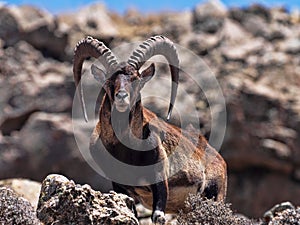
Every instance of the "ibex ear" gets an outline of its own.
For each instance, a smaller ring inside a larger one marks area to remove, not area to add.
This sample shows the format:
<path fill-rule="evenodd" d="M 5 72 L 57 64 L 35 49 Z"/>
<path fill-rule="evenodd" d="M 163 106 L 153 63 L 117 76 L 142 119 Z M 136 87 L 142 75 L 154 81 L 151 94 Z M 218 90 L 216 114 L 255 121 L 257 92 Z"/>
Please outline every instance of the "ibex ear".
<path fill-rule="evenodd" d="M 142 86 L 152 78 L 155 72 L 155 66 L 153 62 L 150 66 L 141 72 L 141 80 Z"/>
<path fill-rule="evenodd" d="M 105 77 L 105 73 L 104 71 L 93 64 L 92 63 L 91 70 L 93 75 L 96 81 L 97 81 L 102 84 L 104 83 L 106 78 Z"/>

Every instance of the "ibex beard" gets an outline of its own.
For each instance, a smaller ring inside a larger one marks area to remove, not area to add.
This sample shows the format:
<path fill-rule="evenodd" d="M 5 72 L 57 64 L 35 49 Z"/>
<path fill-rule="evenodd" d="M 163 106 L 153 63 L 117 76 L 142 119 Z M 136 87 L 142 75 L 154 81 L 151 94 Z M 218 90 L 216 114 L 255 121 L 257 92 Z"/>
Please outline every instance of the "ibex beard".
<path fill-rule="evenodd" d="M 91 69 L 94 76 L 100 83 L 104 93 L 99 110 L 99 119 L 91 137 L 90 147 L 91 151 L 101 151 L 98 145 L 100 141 L 107 151 L 115 158 L 125 163 L 137 166 L 158 165 L 150 174 L 157 182 L 147 184 L 147 177 L 144 178 L 144 185 L 140 186 L 125 185 L 113 182 L 114 191 L 129 195 L 147 207 L 152 209 L 152 222 L 161 224 L 165 224 L 165 213 L 175 213 L 184 208 L 184 203 L 188 195 L 198 193 L 207 198 L 211 198 L 217 201 L 223 201 L 226 195 L 227 179 L 226 163 L 217 151 L 209 145 L 205 138 L 196 132 L 183 130 L 157 117 L 155 113 L 143 107 L 141 99 L 141 91 L 144 86 L 155 74 L 155 65 L 152 64 L 141 72 L 141 67 L 152 57 L 156 55 L 162 55 L 168 60 L 172 81 L 171 96 L 168 113 L 167 120 L 170 118 L 175 101 L 179 76 L 179 60 L 175 45 L 168 38 L 161 36 L 156 36 L 147 40 L 134 50 L 127 62 L 120 63 L 111 51 L 101 41 L 88 37 L 79 42 L 75 49 L 73 70 L 75 82 L 79 89 L 80 100 L 85 117 L 87 119 L 82 91 L 80 83 L 83 61 L 89 57 L 98 58 L 105 69 L 105 71 L 93 65 Z M 174 175 L 171 171 L 177 171 Z"/>

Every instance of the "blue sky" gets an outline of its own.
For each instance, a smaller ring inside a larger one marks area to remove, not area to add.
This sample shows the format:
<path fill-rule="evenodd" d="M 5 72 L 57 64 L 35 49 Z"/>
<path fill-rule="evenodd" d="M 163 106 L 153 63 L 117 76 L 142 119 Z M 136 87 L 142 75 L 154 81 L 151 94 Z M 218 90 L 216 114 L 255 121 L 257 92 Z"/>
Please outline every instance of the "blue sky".
<path fill-rule="evenodd" d="M 133 7 L 143 12 L 151 12 L 165 10 L 174 10 L 178 11 L 186 9 L 190 9 L 199 3 L 206 1 L 204 0 L 167 0 L 115 0 L 100 0 L 110 9 L 121 13 L 130 7 Z M 9 4 L 14 4 L 18 5 L 23 4 L 29 4 L 38 6 L 49 11 L 53 13 L 57 13 L 69 11 L 74 11 L 79 8 L 87 4 L 93 3 L 97 1 L 93 0 L 50 0 L 46 1 L 38 0 L 8 0 L 0 1 L 1 2 L 5 2 Z M 282 5 L 286 6 L 289 9 L 300 8 L 300 0 L 256 0 L 221 0 L 225 5 L 230 6 L 246 6 L 255 2 L 263 4 L 267 6 Z"/>

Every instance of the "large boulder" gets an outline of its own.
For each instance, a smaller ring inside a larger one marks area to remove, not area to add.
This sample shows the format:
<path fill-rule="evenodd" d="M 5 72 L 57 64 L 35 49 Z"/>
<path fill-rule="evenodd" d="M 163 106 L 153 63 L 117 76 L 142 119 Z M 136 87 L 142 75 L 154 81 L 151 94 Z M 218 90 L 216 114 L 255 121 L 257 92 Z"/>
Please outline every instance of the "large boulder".
<path fill-rule="evenodd" d="M 182 11 L 184 12 L 169 13 L 165 13 L 165 14 L 162 18 L 163 28 L 161 33 L 164 35 L 168 37 L 175 42 L 178 42 L 182 40 L 186 35 L 191 34 L 192 30 L 192 24 L 193 16 L 192 12 L 188 11 Z"/>
<path fill-rule="evenodd" d="M 60 175 L 50 175 L 45 178 L 42 184 L 37 213 L 38 218 L 45 224 L 59 223 L 60 224 L 76 224 L 80 225 L 89 224 L 100 224 L 123 225 L 137 225 L 138 221 L 134 214 L 133 208 L 134 206 L 134 200 L 126 195 L 111 192 L 107 194 L 102 194 L 101 192 L 95 191 L 88 185 L 79 185 L 69 180 L 65 177 Z"/>
<path fill-rule="evenodd" d="M 248 56 L 252 54 L 256 54 L 262 51 L 265 44 L 263 40 L 259 39 L 251 39 L 245 42 L 238 45 L 233 45 L 225 46 L 227 45 L 222 46 L 221 51 L 226 60 L 238 61 L 242 61 L 246 60 Z"/>
<path fill-rule="evenodd" d="M 48 174 L 62 172 L 78 182 L 85 182 L 95 187 L 106 190 L 110 187 L 110 183 L 99 175 L 86 163 L 77 147 L 73 132 L 71 119 L 68 114 L 51 114 L 42 112 L 38 112 L 31 115 L 21 131 L 11 136 L 3 137 L 0 146 L 1 150 L 0 167 L 0 175 L 3 179 L 17 176 L 37 180 L 41 180 Z"/>
<path fill-rule="evenodd" d="M 0 49 L 0 62 L 2 66 L 0 69 L 0 141 L 0 168 L 0 179 L 4 179 L 14 177 L 22 177 L 36 180 L 40 180 L 48 174 L 52 172 L 61 172 L 71 177 L 78 182 L 90 183 L 93 187 L 103 188 L 107 190 L 108 185 L 103 185 L 104 180 L 92 170 L 82 157 L 78 149 L 73 135 L 72 122 L 70 118 L 75 88 L 72 75 L 71 64 L 67 63 L 62 63 L 49 58 L 45 59 L 42 54 L 26 42 L 20 41 L 15 45 L 4 49 Z M 36 112 L 45 112 L 40 114 Z"/>
<path fill-rule="evenodd" d="M 226 16 L 227 10 L 223 4 L 218 0 L 210 0 L 203 4 L 200 4 L 196 6 L 193 12 L 193 25 L 194 31 L 199 32 L 215 33 L 221 29 L 223 25 L 224 19 Z"/>
<path fill-rule="evenodd" d="M 283 68 L 278 67 L 266 69 L 264 75 L 256 82 L 244 77 L 237 82 L 238 75 L 234 75 L 235 79 L 227 77 L 227 86 L 236 85 L 234 93 L 225 93 L 227 100 L 228 124 L 225 138 L 221 152 L 228 165 L 229 172 L 228 201 L 241 212 L 253 217 L 258 217 L 270 206 L 287 199 L 298 205 L 300 204 L 299 199 L 294 197 L 299 195 L 299 166 L 300 158 L 299 149 L 300 123 L 299 125 L 300 112 L 299 101 L 296 99 L 299 94 L 299 89 L 289 79 L 295 79 L 295 74 L 291 68 L 290 74 L 285 72 L 290 70 L 286 66 L 283 73 Z M 289 91 L 283 90 L 289 82 Z"/>
<path fill-rule="evenodd" d="M 251 38 L 251 34 L 245 30 L 243 26 L 237 22 L 231 19 L 227 18 L 224 21 L 224 23 L 223 28 L 221 32 L 223 37 L 226 42 L 227 43 L 231 43 L 235 44 L 235 45 L 248 39 Z"/>
<path fill-rule="evenodd" d="M 261 5 L 253 5 L 248 8 L 243 9 L 239 8 L 232 8 L 229 12 L 229 17 L 237 21 L 250 33 L 255 36 L 259 36 L 271 41 L 285 38 L 285 34 L 286 28 L 277 23 L 278 22 L 276 19 L 272 20 L 272 15 L 269 9 Z"/>
<path fill-rule="evenodd" d="M 11 120 L 24 120 L 24 115 L 34 111 L 61 112 L 66 112 L 71 110 L 73 97 L 75 90 L 72 75 L 70 68 L 70 64 L 66 63 L 62 63 L 51 59 L 45 59 L 40 52 L 35 49 L 31 45 L 24 41 L 20 41 L 15 45 L 2 50 L 1 53 L 0 62 L 2 66 L 0 70 L 0 91 L 1 95 L 0 104 L 0 118 L 1 130 L 5 129 L 8 134 L 14 129 L 9 127 L 8 121 L 6 126 L 3 125 L 6 119 Z"/>
<path fill-rule="evenodd" d="M 97 3 L 99 4 L 92 4 L 82 9 L 77 13 L 75 18 L 76 22 L 83 33 L 88 34 L 94 37 L 97 37 L 101 39 L 109 40 L 117 36 L 119 33 L 117 28 L 110 16 L 105 6 L 106 5 L 101 4 Z"/>
<path fill-rule="evenodd" d="M 57 28 L 55 17 L 48 13 L 37 8 L 30 6 L 2 6 L 0 9 L 0 38 L 3 39 L 6 45 L 13 45 L 20 40 L 25 40 L 46 55 L 61 59 L 65 59 L 65 49 L 67 45 L 68 37 L 68 32 L 63 32 Z"/>
<path fill-rule="evenodd" d="M 292 54 L 299 54 L 300 52 L 300 40 L 298 36 L 297 38 L 293 38 L 287 39 L 283 41 L 278 44 L 278 47 L 280 51 Z"/>
<path fill-rule="evenodd" d="M 194 33 L 190 33 L 192 34 L 185 35 L 182 39 L 181 43 L 185 46 L 186 46 L 190 49 L 193 49 L 193 52 L 199 55 L 205 55 L 210 51 L 216 48 L 221 42 L 221 36 L 214 35 L 205 33 L 203 33 L 196 35 Z"/>

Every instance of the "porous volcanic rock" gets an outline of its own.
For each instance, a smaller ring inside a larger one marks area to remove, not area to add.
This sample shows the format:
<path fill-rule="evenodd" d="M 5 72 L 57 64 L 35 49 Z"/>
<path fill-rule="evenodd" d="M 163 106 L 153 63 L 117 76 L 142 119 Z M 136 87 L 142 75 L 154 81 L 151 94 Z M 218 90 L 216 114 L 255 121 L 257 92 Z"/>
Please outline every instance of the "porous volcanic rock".
<path fill-rule="evenodd" d="M 0 224 L 11 225 L 39 225 L 41 224 L 39 220 L 37 218 L 34 210 L 32 206 L 28 201 L 14 193 L 12 190 L 5 187 L 0 187 Z"/>
<path fill-rule="evenodd" d="M 29 201 L 32 206 L 33 206 L 35 210 L 37 207 L 38 200 L 41 187 L 41 184 L 38 182 L 33 181 L 25 179 L 21 179 L 14 178 L 10 179 L 2 180 L 0 182 L 0 187 L 6 187 L 10 189 L 16 193 L 17 195 L 22 197 L 28 201 Z"/>
<path fill-rule="evenodd" d="M 46 177 L 42 184 L 37 213 L 38 218 L 45 224 L 51 224 L 55 223 L 64 224 L 77 224 L 81 225 L 88 224 L 100 224 L 123 225 L 137 225 L 138 221 L 134 214 L 133 208 L 134 206 L 134 200 L 125 195 L 112 192 L 103 195 L 101 192 L 95 191 L 88 185 L 78 185 L 63 176 L 53 174 Z"/>

